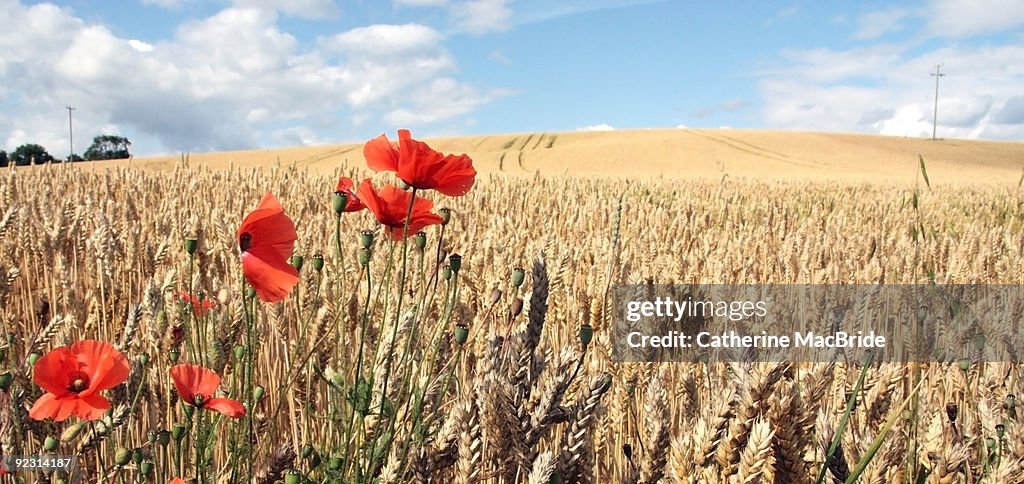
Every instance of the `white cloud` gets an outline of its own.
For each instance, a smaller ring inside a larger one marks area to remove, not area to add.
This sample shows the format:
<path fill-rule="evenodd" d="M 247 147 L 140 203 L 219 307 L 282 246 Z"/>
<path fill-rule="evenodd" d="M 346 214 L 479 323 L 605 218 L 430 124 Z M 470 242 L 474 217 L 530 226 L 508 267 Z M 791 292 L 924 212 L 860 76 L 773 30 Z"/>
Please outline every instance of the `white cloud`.
<path fill-rule="evenodd" d="M 313 19 L 328 18 L 338 15 L 339 11 L 332 0 L 290 0 L 286 1 L 274 0 L 232 0 L 232 4 L 237 7 L 248 8 L 255 8 L 272 11 L 277 11 L 290 16 Z"/>
<path fill-rule="evenodd" d="M 0 99 L 6 108 L 0 112 L 0 148 L 10 149 L 27 141 L 42 144 L 56 156 L 64 156 L 67 148 L 67 105 L 74 106 L 75 144 L 79 153 L 102 128 L 111 127 L 138 141 L 132 148 L 142 153 L 250 148 L 271 143 L 314 143 L 351 135 L 341 131 L 363 123 L 406 122 L 414 123 L 453 122 L 506 92 L 469 84 L 456 78 L 458 64 L 443 45 L 443 36 L 426 26 L 371 26 L 344 32 L 307 48 L 280 27 L 277 11 L 261 8 L 230 7 L 206 18 L 180 24 L 171 38 L 143 41 L 119 37 L 105 26 L 85 22 L 68 10 L 45 4 L 26 6 L 7 0 L 1 0 L 10 28 L 0 30 Z M 310 7 L 326 2 L 299 2 Z"/>
<path fill-rule="evenodd" d="M 512 0 L 462 0 L 451 3 L 450 10 L 454 22 L 459 29 L 474 34 L 481 34 L 504 31 L 511 27 L 512 11 L 509 5 Z"/>
<path fill-rule="evenodd" d="M 934 78 L 929 77 L 937 60 L 944 63 L 939 94 L 938 119 L 938 136 L 973 138 L 981 137 L 1024 138 L 1024 120 L 1005 117 L 1016 122 L 997 127 L 999 109 L 1004 109 L 1024 84 L 1024 70 L 1016 59 L 1024 58 L 1024 45 L 1009 45 L 998 47 L 955 46 L 920 52 L 910 47 L 886 44 L 834 51 L 825 49 L 785 52 L 785 67 L 762 72 L 758 85 L 763 101 L 763 117 L 770 126 L 788 129 L 847 131 L 853 130 L 902 136 L 930 136 L 934 103 Z"/>
<path fill-rule="evenodd" d="M 976 34 L 1000 32 L 1005 31 L 1024 25 L 1024 10 L 1019 0 L 932 0 L 928 2 L 927 11 L 928 21 L 927 30 L 932 36 L 951 37 L 964 37 Z"/>
<path fill-rule="evenodd" d="M 868 12 L 858 18 L 858 29 L 854 34 L 854 39 L 864 40 L 875 39 L 889 33 L 899 31 L 904 28 L 903 21 L 911 12 L 903 8 L 893 7 L 883 11 Z"/>
<path fill-rule="evenodd" d="M 602 123 L 602 124 L 588 126 L 577 128 L 576 131 L 584 132 L 603 131 L 611 131 L 615 130 L 615 128 L 607 124 Z"/>

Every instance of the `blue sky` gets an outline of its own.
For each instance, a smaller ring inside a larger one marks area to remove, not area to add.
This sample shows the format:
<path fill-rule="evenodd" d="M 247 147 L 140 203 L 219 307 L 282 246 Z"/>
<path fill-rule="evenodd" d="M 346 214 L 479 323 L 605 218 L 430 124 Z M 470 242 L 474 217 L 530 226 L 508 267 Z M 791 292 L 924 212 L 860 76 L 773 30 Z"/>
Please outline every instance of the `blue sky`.
<path fill-rule="evenodd" d="M 10 150 L 27 141 L 42 144 L 57 157 L 68 155 L 67 104 L 74 107 L 75 150 L 81 153 L 97 133 L 121 134 L 132 140 L 135 155 L 362 141 L 406 126 L 418 137 L 515 132 L 661 128 L 747 128 L 877 133 L 898 136 L 931 136 L 935 64 L 943 64 L 939 98 L 939 137 L 1024 140 L 1024 10 L 1016 0 L 932 0 L 917 2 L 706 2 L 674 0 L 337 0 L 148 0 L 113 2 L 70 0 L 51 3 L 0 0 L 7 21 L 0 37 L 0 148 Z"/>

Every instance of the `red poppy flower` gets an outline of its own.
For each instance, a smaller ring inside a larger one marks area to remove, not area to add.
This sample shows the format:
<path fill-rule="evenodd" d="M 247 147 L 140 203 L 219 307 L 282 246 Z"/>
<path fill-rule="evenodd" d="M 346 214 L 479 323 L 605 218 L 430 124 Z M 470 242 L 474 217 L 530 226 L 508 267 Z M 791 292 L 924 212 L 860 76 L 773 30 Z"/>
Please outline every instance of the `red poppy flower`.
<path fill-rule="evenodd" d="M 179 477 L 176 477 L 172 479 L 169 484 L 186 484 L 184 480 L 183 479 Z"/>
<path fill-rule="evenodd" d="M 343 211 L 346 212 L 354 212 L 365 209 L 366 207 L 356 194 L 354 190 L 355 186 L 353 180 L 348 177 L 340 177 L 335 193 L 342 193 L 346 195 L 347 201 Z"/>
<path fill-rule="evenodd" d="M 402 240 L 406 218 L 412 196 L 412 193 L 390 185 L 385 185 L 378 192 L 373 186 L 371 180 L 367 179 L 360 184 L 358 191 L 359 196 L 381 224 L 388 227 L 393 240 Z M 424 198 L 416 197 L 412 207 L 412 214 L 410 218 L 407 234 L 411 235 L 421 230 L 426 226 L 441 223 L 444 219 L 439 215 L 432 212 L 433 202 Z"/>
<path fill-rule="evenodd" d="M 245 409 L 241 403 L 236 400 L 227 398 L 213 397 L 219 387 L 221 379 L 214 371 L 198 365 L 180 364 L 172 367 L 169 371 L 178 393 L 183 401 L 198 408 L 203 408 L 219 412 L 229 417 L 236 418 L 245 415 Z"/>
<path fill-rule="evenodd" d="M 364 155 L 370 168 L 376 171 L 394 171 L 407 184 L 418 189 L 433 189 L 450 196 L 460 196 L 466 194 L 474 184 L 476 172 L 472 165 L 472 160 L 466 155 L 444 155 L 432 149 L 425 143 L 412 139 L 409 130 L 398 130 L 399 141 L 397 149 L 384 134 L 367 142 L 364 148 Z"/>
<path fill-rule="evenodd" d="M 197 297 L 198 296 L 185 292 L 179 292 L 175 294 L 184 301 L 192 304 L 195 317 L 204 317 L 210 309 L 216 307 L 216 303 L 210 299 Z"/>
<path fill-rule="evenodd" d="M 237 232 L 237 238 L 242 255 L 243 271 L 245 277 L 262 300 L 268 302 L 277 302 L 283 300 L 297 283 L 299 279 L 296 269 L 287 262 L 292 252 L 297 236 L 294 223 L 285 213 L 276 198 L 268 192 L 254 211 L 246 217 Z"/>
<path fill-rule="evenodd" d="M 38 359 L 34 366 L 34 382 L 47 391 L 35 402 L 28 415 L 35 420 L 53 419 L 62 422 L 72 415 L 87 420 L 99 419 L 111 405 L 109 400 L 98 393 L 121 384 L 129 377 L 130 371 L 128 359 L 109 343 L 92 340 L 83 340 L 66 347 L 57 348 Z"/>

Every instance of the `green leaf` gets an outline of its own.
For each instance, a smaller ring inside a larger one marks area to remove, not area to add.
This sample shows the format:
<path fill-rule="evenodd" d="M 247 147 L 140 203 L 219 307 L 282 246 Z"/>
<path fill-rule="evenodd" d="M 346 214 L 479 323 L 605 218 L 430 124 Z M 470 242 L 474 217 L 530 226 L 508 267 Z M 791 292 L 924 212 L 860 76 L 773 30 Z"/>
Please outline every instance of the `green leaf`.
<path fill-rule="evenodd" d="M 921 172 L 927 187 L 931 190 L 929 178 L 927 172 L 925 162 L 922 156 L 919 153 L 919 164 Z"/>

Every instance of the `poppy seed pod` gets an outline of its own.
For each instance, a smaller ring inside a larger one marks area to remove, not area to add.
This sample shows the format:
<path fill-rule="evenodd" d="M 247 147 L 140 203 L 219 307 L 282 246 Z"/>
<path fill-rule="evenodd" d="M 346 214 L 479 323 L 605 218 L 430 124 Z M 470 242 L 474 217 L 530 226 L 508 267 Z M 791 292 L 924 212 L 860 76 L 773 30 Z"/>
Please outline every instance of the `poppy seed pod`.
<path fill-rule="evenodd" d="M 14 377 L 12 373 L 8 371 L 0 374 L 0 391 L 7 391 L 11 385 L 13 381 Z"/>
<path fill-rule="evenodd" d="M 118 448 L 115 454 L 115 464 L 122 467 L 128 464 L 132 457 L 132 452 L 125 448 Z"/>
<path fill-rule="evenodd" d="M 338 457 L 331 457 L 328 462 L 328 466 L 329 470 L 333 471 L 337 471 L 341 470 L 344 462 L 342 458 Z"/>
<path fill-rule="evenodd" d="M 154 467 L 154 463 L 149 459 L 142 461 L 139 465 L 139 470 L 142 475 L 147 477 L 151 475 Z"/>
<path fill-rule="evenodd" d="M 970 368 L 970 360 L 966 358 L 964 358 L 960 360 L 959 364 L 959 368 L 963 371 L 967 372 Z"/>
<path fill-rule="evenodd" d="M 322 462 L 322 460 L 319 453 L 314 451 L 314 452 L 309 458 L 309 467 L 312 469 L 316 469 Z"/>
<path fill-rule="evenodd" d="M 947 416 L 950 422 L 955 423 L 957 419 L 958 415 L 958 405 L 952 403 L 948 403 L 945 408 Z"/>
<path fill-rule="evenodd" d="M 525 279 L 525 270 L 519 267 L 513 268 L 512 277 L 512 283 L 515 288 L 519 288 L 523 283 Z"/>
<path fill-rule="evenodd" d="M 237 345 L 233 348 L 233 352 L 236 359 L 240 361 L 244 358 L 246 351 L 246 347 L 242 345 Z"/>
<path fill-rule="evenodd" d="M 7 348 L 0 348 L 0 364 L 6 363 L 7 357 Z"/>
<path fill-rule="evenodd" d="M 370 230 L 363 230 L 360 234 L 360 241 L 362 248 L 369 249 L 372 245 L 374 241 L 374 232 Z"/>
<path fill-rule="evenodd" d="M 309 444 L 305 444 L 302 448 L 300 452 L 301 459 L 302 458 L 307 458 L 312 454 L 314 450 L 313 446 Z"/>
<path fill-rule="evenodd" d="M 246 292 L 248 299 L 252 299 L 256 297 L 257 293 L 255 288 L 250 285 L 249 285 Z"/>
<path fill-rule="evenodd" d="M 337 215 L 340 216 L 343 214 L 348 204 L 348 197 L 345 193 L 341 192 L 336 192 L 333 196 L 333 208 Z"/>
<path fill-rule="evenodd" d="M 462 256 L 456 253 L 457 254 L 452 254 L 449 258 L 449 267 L 452 269 L 453 273 L 457 274 L 461 268 L 462 264 Z"/>
<path fill-rule="evenodd" d="M 162 446 L 166 446 L 169 444 L 171 437 L 171 433 L 166 430 L 162 430 L 157 433 L 157 442 Z"/>
<path fill-rule="evenodd" d="M 1016 402 L 1016 398 L 1015 394 L 1010 394 L 1006 395 L 1005 400 L 1006 406 L 1011 409 L 1015 407 Z"/>
<path fill-rule="evenodd" d="M 155 431 L 150 430 L 147 434 L 147 438 L 150 444 L 154 444 L 156 442 L 158 433 Z"/>
<path fill-rule="evenodd" d="M 137 465 L 142 463 L 141 462 L 143 461 L 144 455 L 141 449 L 139 448 L 135 448 L 132 452 L 132 459 Z"/>
<path fill-rule="evenodd" d="M 176 349 L 172 349 L 169 353 L 169 359 L 170 359 L 172 363 L 177 363 L 179 359 L 180 355 L 180 351 Z"/>
<path fill-rule="evenodd" d="M 57 439 L 51 436 L 47 436 L 44 441 L 44 450 L 48 452 L 53 452 L 58 448 L 59 442 Z"/>
<path fill-rule="evenodd" d="M 498 303 L 500 300 L 503 294 L 501 290 L 499 289 L 494 289 L 491 294 L 490 301 L 490 305 L 494 305 Z"/>
<path fill-rule="evenodd" d="M 194 255 L 197 249 L 198 244 L 198 240 L 195 238 L 184 238 L 184 248 L 185 252 L 189 255 Z"/>
<path fill-rule="evenodd" d="M 361 267 L 367 267 L 371 259 L 372 253 L 371 249 L 367 248 L 363 248 L 360 252 L 359 257 L 359 262 Z"/>
<path fill-rule="evenodd" d="M 998 437 L 1001 439 L 1003 438 L 1005 434 L 1006 428 L 1005 424 L 1000 423 L 995 426 L 995 429 Z"/>
<path fill-rule="evenodd" d="M 446 264 L 446 265 L 443 266 L 442 271 L 442 276 L 446 281 L 450 281 L 452 276 L 452 270 L 450 266 Z"/>
<path fill-rule="evenodd" d="M 446 226 L 450 221 L 452 212 L 450 208 L 444 207 L 439 209 L 439 213 L 442 218 L 441 226 Z"/>
<path fill-rule="evenodd" d="M 300 271 L 304 264 L 304 257 L 300 255 L 293 255 L 290 259 L 291 265 L 298 271 Z"/>
<path fill-rule="evenodd" d="M 510 315 L 513 320 L 517 316 L 522 313 L 524 303 L 522 298 L 517 298 L 513 300 L 510 310 Z"/>
<path fill-rule="evenodd" d="M 265 394 L 265 388 L 261 386 L 256 386 L 254 389 L 253 393 L 253 397 L 255 402 L 258 402 L 262 400 Z"/>
<path fill-rule="evenodd" d="M 579 335 L 580 340 L 582 345 L 585 347 L 589 345 L 593 338 L 594 330 L 592 326 L 588 323 L 584 323 L 580 328 Z"/>
<path fill-rule="evenodd" d="M 29 354 L 27 359 L 29 366 L 34 366 L 40 357 L 41 356 L 37 353 L 33 353 L 35 352 Z"/>
<path fill-rule="evenodd" d="M 172 438 L 177 442 L 181 442 L 187 434 L 187 428 L 182 424 L 176 424 L 172 427 L 171 434 Z"/>
<path fill-rule="evenodd" d="M 312 265 L 315 271 L 319 272 L 323 270 L 324 264 L 324 257 L 320 254 L 314 254 L 312 257 Z"/>
<path fill-rule="evenodd" d="M 413 240 L 416 248 L 422 251 L 426 245 L 426 232 L 420 231 L 414 235 Z"/>
<path fill-rule="evenodd" d="M 464 323 L 460 323 L 456 325 L 454 333 L 455 340 L 460 346 L 464 345 L 468 338 L 468 328 Z"/>
<path fill-rule="evenodd" d="M 148 353 L 141 353 L 139 357 L 139 363 L 143 366 L 147 366 L 150 359 Z"/>

